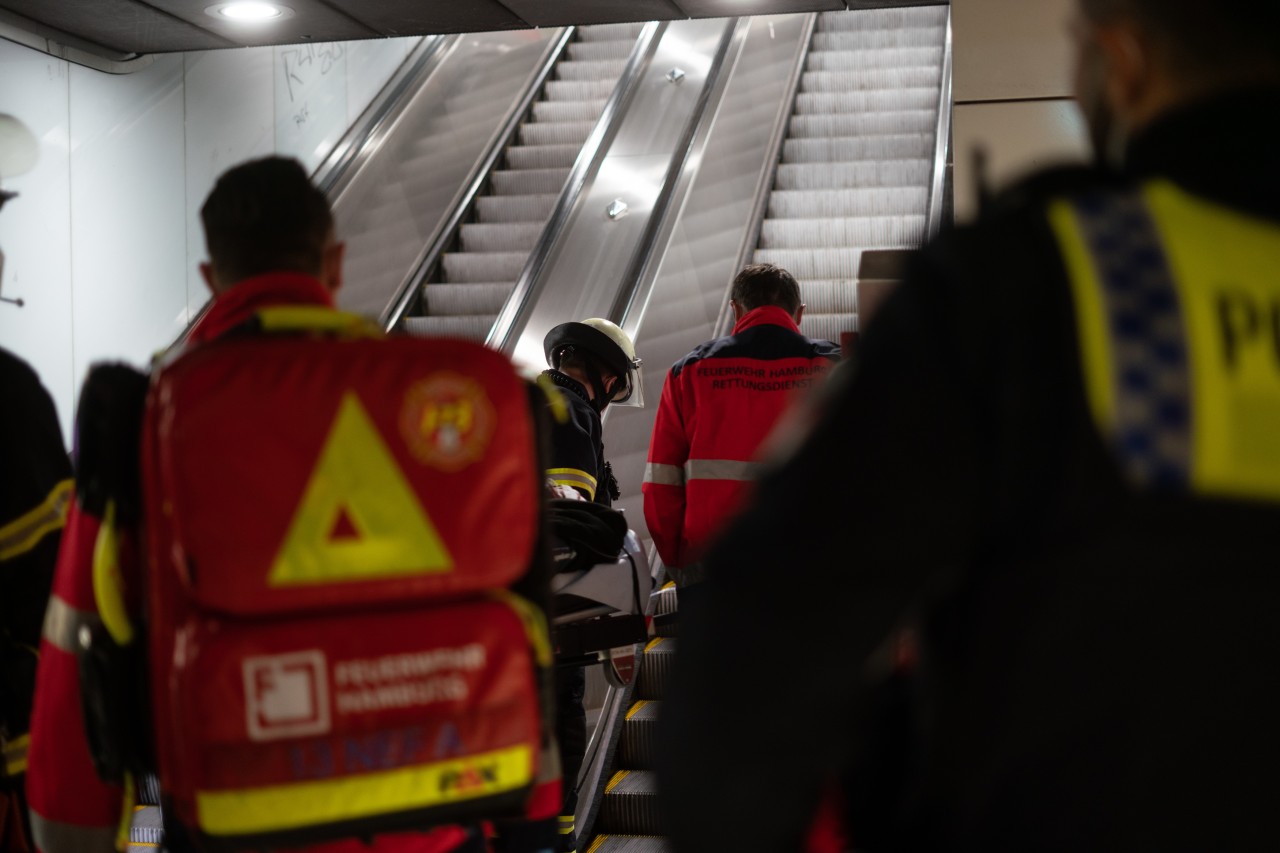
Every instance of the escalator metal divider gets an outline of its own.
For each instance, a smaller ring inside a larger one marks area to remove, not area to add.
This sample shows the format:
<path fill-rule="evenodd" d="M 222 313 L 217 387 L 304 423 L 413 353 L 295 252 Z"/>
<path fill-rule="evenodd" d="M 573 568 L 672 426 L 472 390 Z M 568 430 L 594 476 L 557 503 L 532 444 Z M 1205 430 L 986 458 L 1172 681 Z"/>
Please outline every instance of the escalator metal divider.
<path fill-rule="evenodd" d="M 490 337 L 535 249 L 544 240 L 561 199 L 570 189 L 577 164 L 589 140 L 600 135 L 597 126 L 610 120 L 606 110 L 615 99 L 621 76 L 638 51 L 645 24 L 616 25 L 601 33 L 596 27 L 578 27 L 529 99 L 525 109 L 482 178 L 487 189 L 460 204 L 451 233 L 442 238 L 436 254 L 423 262 L 430 278 L 419 288 L 420 310 L 417 316 L 405 317 L 404 327 L 415 334 L 460 336 L 481 341 Z"/>

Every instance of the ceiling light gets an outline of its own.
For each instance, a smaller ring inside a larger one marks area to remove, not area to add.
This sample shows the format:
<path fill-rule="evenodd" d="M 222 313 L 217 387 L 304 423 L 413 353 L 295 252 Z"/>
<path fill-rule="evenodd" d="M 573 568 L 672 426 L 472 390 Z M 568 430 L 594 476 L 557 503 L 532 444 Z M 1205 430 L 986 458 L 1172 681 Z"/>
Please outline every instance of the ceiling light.
<path fill-rule="evenodd" d="M 262 23 L 292 17 L 292 9 L 259 0 L 235 0 L 235 2 L 220 3 L 206 8 L 205 12 L 211 16 L 241 23 Z"/>

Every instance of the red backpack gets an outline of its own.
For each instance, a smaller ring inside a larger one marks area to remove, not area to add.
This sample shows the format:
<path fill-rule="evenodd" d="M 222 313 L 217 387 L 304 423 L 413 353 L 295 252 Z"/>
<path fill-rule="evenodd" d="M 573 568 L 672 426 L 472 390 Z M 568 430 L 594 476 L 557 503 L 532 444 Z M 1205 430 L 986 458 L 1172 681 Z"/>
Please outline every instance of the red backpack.
<path fill-rule="evenodd" d="M 167 833 L 206 849 L 267 848 L 499 816 L 541 817 L 558 807 L 558 772 L 549 743 L 548 681 L 552 662 L 546 627 L 540 444 L 529 388 L 503 355 L 457 340 L 337 338 L 271 335 L 228 339 L 198 347 L 158 370 L 148 396 L 142 452 L 151 707 Z"/>

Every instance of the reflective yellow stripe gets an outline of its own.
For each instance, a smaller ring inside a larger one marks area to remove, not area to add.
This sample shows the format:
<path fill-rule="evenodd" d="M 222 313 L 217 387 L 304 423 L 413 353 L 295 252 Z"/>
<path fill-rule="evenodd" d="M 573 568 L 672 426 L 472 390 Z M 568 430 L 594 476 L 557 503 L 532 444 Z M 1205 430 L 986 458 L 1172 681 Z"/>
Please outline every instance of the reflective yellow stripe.
<path fill-rule="evenodd" d="M 525 744 L 483 754 L 429 765 L 359 775 L 355 777 L 230 791 L 199 791 L 196 796 L 198 826 L 211 835 L 226 836 L 294 829 L 322 823 L 355 820 L 390 813 L 430 808 L 516 790 L 531 783 L 533 774 L 532 750 Z"/>
<path fill-rule="evenodd" d="M 27 768 L 27 754 L 29 743 L 29 734 L 24 733 L 20 736 L 4 742 L 3 747 L 3 756 L 6 774 L 11 777 L 25 773 Z"/>
<path fill-rule="evenodd" d="M 1141 197 L 1167 263 L 1166 275 L 1176 297 L 1176 317 L 1182 325 L 1175 342 L 1185 351 L 1182 373 L 1155 373 L 1156 392 L 1147 398 L 1117 390 L 1129 345 L 1109 323 L 1105 283 L 1078 215 L 1066 201 L 1052 206 L 1049 218 L 1063 252 L 1075 302 L 1084 377 L 1092 415 L 1103 434 L 1114 439 L 1139 406 L 1152 407 L 1151 399 L 1171 401 L 1189 409 L 1189 422 L 1182 435 L 1154 432 L 1148 440 L 1170 458 L 1183 458 L 1184 480 L 1194 492 L 1232 497 L 1280 499 L 1280 443 L 1275 440 L 1275 425 L 1280 422 L 1280 251 L 1280 227 L 1186 193 L 1163 180 L 1145 185 Z M 1156 323 L 1150 310 L 1143 315 L 1148 323 Z M 1163 324 L 1151 333 L 1170 334 Z M 1183 387 L 1170 388 L 1176 378 Z"/>
<path fill-rule="evenodd" d="M 609 782 L 606 787 L 606 793 L 610 792 L 628 776 L 630 771 L 625 770 L 621 770 L 616 772 Z"/>
<path fill-rule="evenodd" d="M 0 528 L 0 560 L 9 560 L 34 548 L 46 535 L 63 527 L 74 492 L 74 485 L 71 478 L 58 482 L 39 505 Z"/>
<path fill-rule="evenodd" d="M 606 840 L 612 836 L 606 835 L 601 835 L 596 838 L 588 849 L 586 853 L 596 853 Z"/>
<path fill-rule="evenodd" d="M 124 584 L 119 561 L 119 542 L 115 522 L 116 513 L 114 501 L 108 501 L 104 517 L 95 542 L 92 567 L 92 576 L 95 599 L 102 622 L 115 642 L 122 647 L 130 645 L 134 635 L 133 626 L 125 603 Z"/>
<path fill-rule="evenodd" d="M 565 468 L 555 468 L 546 470 L 546 475 L 557 484 L 585 490 L 588 494 L 588 499 L 593 501 L 597 487 L 597 480 L 581 469 Z"/>
<path fill-rule="evenodd" d="M 256 314 L 262 329 L 269 332 L 306 331 L 337 332 L 362 337 L 381 337 L 381 332 L 361 316 L 321 306 L 301 305 L 261 308 Z"/>
<path fill-rule="evenodd" d="M 653 650 L 663 643 L 666 638 L 660 637 L 656 637 L 649 641 L 644 650 L 646 653 Z"/>
<path fill-rule="evenodd" d="M 1248 498 L 1280 499 L 1280 447 L 1275 426 L 1280 422 L 1280 227 L 1269 221 L 1247 216 L 1188 194 L 1166 181 L 1145 187 L 1145 200 L 1160 231 L 1181 302 L 1186 329 L 1193 407 L 1191 482 L 1194 491 Z"/>
<path fill-rule="evenodd" d="M 625 720 L 629 720 L 645 706 L 648 704 L 648 700 L 641 700 L 634 703 L 632 707 L 627 712 L 625 716 Z"/>
<path fill-rule="evenodd" d="M 539 666 L 548 667 L 554 663 L 554 651 L 551 643 L 545 615 L 542 610 L 526 599 L 508 590 L 492 590 L 490 596 L 510 606 L 520 618 L 535 654 L 535 660 Z"/>
<path fill-rule="evenodd" d="M 1049 212 L 1049 220 L 1057 236 L 1067 269 L 1075 304 L 1087 396 L 1094 420 L 1104 435 L 1112 435 L 1115 424 L 1115 392 L 1111 371 L 1112 358 L 1110 337 L 1102 297 L 1102 286 L 1098 278 L 1093 261 L 1071 204 L 1065 201 L 1053 204 Z"/>
<path fill-rule="evenodd" d="M 66 601 L 56 595 L 51 595 L 44 617 L 42 633 L 43 638 L 56 648 L 69 654 L 78 654 L 80 647 L 79 638 L 82 628 L 93 628 L 102 623 L 97 614 L 72 608 Z"/>
<path fill-rule="evenodd" d="M 662 463 L 647 462 L 646 464 L 643 483 L 681 487 L 685 484 L 685 478 L 684 469 L 680 466 Z"/>

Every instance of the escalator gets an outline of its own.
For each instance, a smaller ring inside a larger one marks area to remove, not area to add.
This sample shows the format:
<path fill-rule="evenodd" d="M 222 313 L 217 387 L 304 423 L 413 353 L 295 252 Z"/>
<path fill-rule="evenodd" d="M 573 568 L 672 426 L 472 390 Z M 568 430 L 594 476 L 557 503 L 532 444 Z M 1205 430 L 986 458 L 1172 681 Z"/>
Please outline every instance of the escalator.
<path fill-rule="evenodd" d="M 807 308 L 801 324 L 804 334 L 839 342 L 841 331 L 856 331 L 856 279 L 860 257 L 864 250 L 915 247 L 924 240 L 933 166 L 943 54 L 946 37 L 947 9 L 944 5 L 819 14 L 754 258 L 786 268 L 798 279 Z"/>
<path fill-rule="evenodd" d="M 586 140 L 594 128 L 623 71 L 644 25 L 638 24 L 579 26 L 527 119 L 520 124 L 515 141 L 505 149 L 500 165 L 490 174 L 488 192 L 476 198 L 470 220 L 460 225 L 453 250 L 443 253 L 435 273 L 422 290 L 418 310 L 409 312 L 403 324 L 409 332 L 422 335 L 450 335 L 484 341 L 540 238 Z"/>
<path fill-rule="evenodd" d="M 744 259 L 777 262 L 801 279 L 807 335 L 834 339 L 856 326 L 854 283 L 862 251 L 918 244 L 926 232 L 926 211 L 935 198 L 942 47 L 948 36 L 946 6 L 662 24 L 603 25 L 556 32 L 492 34 L 439 47 L 436 92 L 411 127 L 403 117 L 390 118 L 350 154 L 361 174 L 331 191 L 339 228 L 352 247 L 341 305 L 415 334 L 465 336 L 539 361 L 544 330 L 570 316 L 606 316 L 621 323 L 638 342 L 655 399 L 667 366 L 702 340 L 724 332 L 726 285 Z M 594 835 L 580 838 L 579 851 L 663 851 L 652 779 L 652 736 L 676 629 L 668 618 L 647 648 L 637 684 L 612 696 L 597 737 L 604 763 L 587 773 L 577 826 Z M 644 534 L 638 495 L 653 409 L 612 411 L 605 432 L 631 525 Z M 673 609 L 674 589 L 660 593 L 658 613 Z"/>
<path fill-rule="evenodd" d="M 949 11 L 946 5 L 820 13 L 799 36 L 801 47 L 790 92 L 777 96 L 780 120 L 776 145 L 740 141 L 747 135 L 738 113 L 766 83 L 751 62 L 741 61 L 735 75 L 742 83 L 736 96 L 731 81 L 706 150 L 728 149 L 743 172 L 760 171 L 760 187 L 752 191 L 746 178 L 728 174 L 698 175 L 655 278 L 645 315 L 625 325 L 638 329 L 637 350 L 657 364 L 644 378 L 655 391 L 664 381 L 667 366 L 704 339 L 728 333 L 733 320 L 725 308 L 728 281 L 743 262 L 770 262 L 790 270 L 800 282 L 806 309 L 801 328 L 806 335 L 839 341 L 842 332 L 857 330 L 857 276 L 864 251 L 918 247 L 935 226 L 950 118 L 939 110 L 949 102 Z M 664 853 L 670 847 L 663 837 L 654 776 L 654 734 L 667 674 L 678 640 L 670 620 L 654 620 L 663 626 L 644 651 L 634 692 L 621 697 L 615 733 L 602 739 L 618 743 L 613 762 L 601 773 L 602 791 L 590 842 L 578 845 L 585 853 Z M 616 412 L 606 425 L 606 444 L 613 448 L 614 471 L 624 484 L 641 481 L 653 413 Z M 643 518 L 640 499 L 632 493 L 621 502 L 633 523 Z M 755 193 L 759 224 L 741 214 L 748 193 Z M 695 288 L 677 262 L 698 264 Z M 767 35 L 782 38 L 784 24 L 770 22 Z"/>

